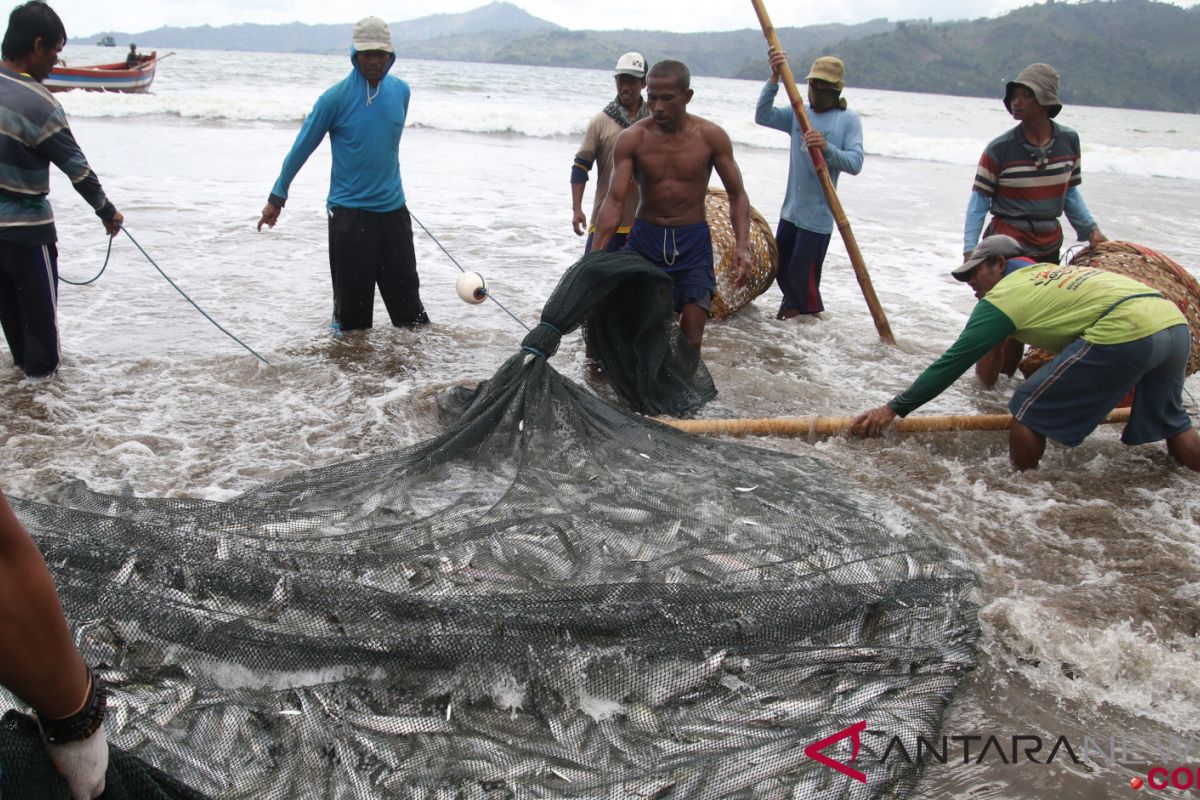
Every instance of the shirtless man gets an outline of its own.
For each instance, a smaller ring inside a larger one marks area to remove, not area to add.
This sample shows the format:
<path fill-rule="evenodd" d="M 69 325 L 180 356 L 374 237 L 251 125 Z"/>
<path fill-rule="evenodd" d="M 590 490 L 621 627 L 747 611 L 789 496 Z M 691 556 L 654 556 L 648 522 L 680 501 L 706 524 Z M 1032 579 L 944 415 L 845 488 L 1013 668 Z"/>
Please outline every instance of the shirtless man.
<path fill-rule="evenodd" d="M 623 131 L 616 140 L 613 171 L 608 192 L 598 217 L 592 251 L 604 251 L 618 224 L 631 177 L 640 185 L 641 197 L 636 218 L 625 247 L 665 270 L 674 280 L 674 301 L 681 328 L 690 344 L 699 352 L 715 286 L 711 237 L 706 220 L 705 200 L 710 176 L 715 168 L 730 198 L 730 216 L 735 236 L 736 286 L 744 285 L 752 268 L 749 243 L 749 203 L 727 133 L 714 123 L 687 113 L 686 107 L 693 95 L 688 67 L 670 59 L 653 65 L 647 76 L 647 103 L 652 116 Z"/>

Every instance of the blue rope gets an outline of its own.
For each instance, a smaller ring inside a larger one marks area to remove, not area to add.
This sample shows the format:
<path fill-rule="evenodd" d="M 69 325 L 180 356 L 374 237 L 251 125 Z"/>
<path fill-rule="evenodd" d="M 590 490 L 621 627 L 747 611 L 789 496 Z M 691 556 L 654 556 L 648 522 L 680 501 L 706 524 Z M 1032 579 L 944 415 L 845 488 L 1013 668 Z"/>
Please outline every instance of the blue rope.
<path fill-rule="evenodd" d="M 528 352 L 545 360 L 548 358 L 545 353 L 531 346 L 526 345 L 522 347 L 522 351 Z"/>
<path fill-rule="evenodd" d="M 60 275 L 58 279 L 65 283 L 76 286 L 85 286 L 93 283 L 101 277 L 107 268 L 111 254 L 113 236 L 109 236 L 106 254 L 104 262 L 99 272 L 94 277 L 89 280 L 81 282 L 75 282 L 65 278 Z"/>
<path fill-rule="evenodd" d="M 410 208 L 409 213 L 410 216 L 459 270 L 465 274 L 467 272 L 426 226 L 413 214 Z M 529 332 L 531 328 L 508 309 L 488 291 L 485 298 L 492 301 Z"/>
<path fill-rule="evenodd" d="M 269 361 L 255 351 L 219 324 L 197 304 L 164 272 L 154 260 L 130 234 L 127 228 L 122 226 L 122 230 L 147 260 L 171 286 L 212 324 L 265 364 L 270 365 Z M 110 249 L 112 244 L 110 236 Z"/>

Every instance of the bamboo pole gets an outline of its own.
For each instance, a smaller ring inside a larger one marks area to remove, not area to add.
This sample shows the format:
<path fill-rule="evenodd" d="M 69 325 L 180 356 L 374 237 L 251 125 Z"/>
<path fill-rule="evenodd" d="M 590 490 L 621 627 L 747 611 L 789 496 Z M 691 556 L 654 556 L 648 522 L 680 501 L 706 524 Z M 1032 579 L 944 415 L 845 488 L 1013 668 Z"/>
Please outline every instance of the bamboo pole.
<path fill-rule="evenodd" d="M 856 277 L 873 319 L 880 338 L 890 345 L 896 343 L 885 314 L 875 292 L 864 261 L 837 193 L 822 153 L 818 148 L 810 147 L 809 152 L 852 264 Z M 789 65 L 785 62 L 781 69 L 781 78 L 802 132 L 807 133 L 812 127 L 804 107 L 804 101 L 799 93 Z M 779 40 L 762 0 L 752 0 L 766 40 L 771 47 L 782 50 Z"/>
<path fill-rule="evenodd" d="M 682 431 L 697 434 L 720 434 L 738 436 L 816 437 L 838 435 L 848 433 L 855 417 L 847 416 L 804 416 L 788 418 L 686 420 L 659 418 L 660 422 Z M 992 415 L 938 415 L 897 419 L 892 427 L 896 432 L 911 433 L 1008 430 L 1014 419 L 1011 415 L 996 414 Z M 1102 422 L 1107 424 L 1128 422 L 1130 409 L 1121 408 L 1113 411 Z"/>

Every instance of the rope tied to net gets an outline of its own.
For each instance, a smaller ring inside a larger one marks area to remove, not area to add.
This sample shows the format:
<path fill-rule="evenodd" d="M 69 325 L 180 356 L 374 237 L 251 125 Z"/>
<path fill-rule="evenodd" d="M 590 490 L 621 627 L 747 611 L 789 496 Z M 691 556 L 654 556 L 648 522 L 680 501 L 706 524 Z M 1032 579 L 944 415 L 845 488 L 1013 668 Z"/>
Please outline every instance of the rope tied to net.
<path fill-rule="evenodd" d="M 459 270 L 464 274 L 468 271 L 462 266 L 439 240 L 409 209 L 409 215 L 412 219 Z M 531 330 L 529 326 L 506 307 L 489 291 L 485 298 L 493 302 L 519 324 L 528 331 Z"/>
<path fill-rule="evenodd" d="M 109 236 L 107 245 L 105 258 L 102 266 L 98 273 L 89 280 L 78 282 L 72 281 L 60 275 L 58 279 L 65 283 L 76 286 L 85 286 L 95 282 L 103 275 L 108 265 L 111 257 L 113 236 Z"/>
<path fill-rule="evenodd" d="M 270 362 L 235 335 L 222 326 L 173 281 L 132 235 L 125 226 L 121 224 L 120 228 L 139 251 L 163 278 L 189 303 L 216 328 L 233 340 L 264 364 L 269 366 Z M 97 275 L 87 281 L 76 282 L 60 277 L 63 282 L 73 285 L 80 286 L 88 285 L 95 282 L 105 272 L 111 256 L 113 236 L 109 236 L 107 250 L 104 263 Z"/>

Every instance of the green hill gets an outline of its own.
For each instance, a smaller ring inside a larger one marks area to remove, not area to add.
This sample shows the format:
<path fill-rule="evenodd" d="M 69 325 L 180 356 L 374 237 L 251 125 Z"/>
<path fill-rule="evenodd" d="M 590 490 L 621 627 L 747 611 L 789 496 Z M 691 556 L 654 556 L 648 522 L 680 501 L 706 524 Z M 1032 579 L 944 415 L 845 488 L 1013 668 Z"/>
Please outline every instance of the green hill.
<path fill-rule="evenodd" d="M 1049 0 L 996 18 L 939 23 L 880 19 L 856 25 L 817 25 L 777 31 L 797 74 L 803 75 L 816 55 L 835 54 L 846 60 L 851 87 L 976 96 L 1000 96 L 1005 82 L 1032 61 L 1053 64 L 1063 76 L 1062 100 L 1067 103 L 1199 113 L 1200 101 L 1200 5 L 1190 9 L 1151 0 L 1096 0 L 1070 4 Z M 759 29 L 686 34 L 657 31 L 570 31 L 531 15 L 509 2 L 494 2 L 463 14 L 442 14 L 390 24 L 401 55 L 406 58 L 609 69 L 621 52 L 639 50 L 651 61 L 674 57 L 687 63 L 695 74 L 760 80 L 766 77 L 765 43 Z M 237 25 L 220 27 L 166 28 L 134 34 L 110 32 L 119 42 L 138 41 L 143 50 L 171 47 L 292 52 L 346 52 L 351 25 Z M 74 41 L 93 43 L 97 33 Z"/>
<path fill-rule="evenodd" d="M 913 22 L 898 23 L 893 31 L 794 52 L 793 65 L 808 64 L 815 56 L 831 52 L 846 60 L 852 85 L 870 88 L 976 96 L 1002 96 L 1005 82 L 1030 63 L 1040 61 L 1054 65 L 1063 76 L 1062 100 L 1066 103 L 1197 113 L 1200 108 L 1200 6 L 1187 10 L 1174 5 L 1146 0 L 1074 3 L 1051 2 L 1022 8 L 999 18 L 937 24 Z M 758 77 L 754 70 L 741 70 L 738 77 Z"/>

